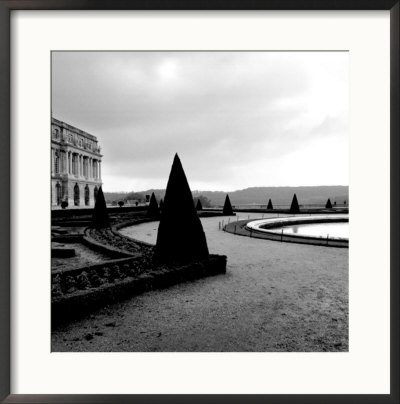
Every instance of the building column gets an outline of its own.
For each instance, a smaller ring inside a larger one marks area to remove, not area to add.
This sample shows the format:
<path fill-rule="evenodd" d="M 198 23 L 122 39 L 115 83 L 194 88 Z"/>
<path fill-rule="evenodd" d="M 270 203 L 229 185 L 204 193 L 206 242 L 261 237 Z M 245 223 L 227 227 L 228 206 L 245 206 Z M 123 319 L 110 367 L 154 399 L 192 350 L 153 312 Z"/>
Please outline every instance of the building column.
<path fill-rule="evenodd" d="M 99 179 L 101 182 L 101 161 L 99 161 Z"/>
<path fill-rule="evenodd" d="M 51 148 L 51 174 L 53 175 L 55 170 L 54 165 L 55 167 L 55 155 L 54 150 L 55 149 Z"/>

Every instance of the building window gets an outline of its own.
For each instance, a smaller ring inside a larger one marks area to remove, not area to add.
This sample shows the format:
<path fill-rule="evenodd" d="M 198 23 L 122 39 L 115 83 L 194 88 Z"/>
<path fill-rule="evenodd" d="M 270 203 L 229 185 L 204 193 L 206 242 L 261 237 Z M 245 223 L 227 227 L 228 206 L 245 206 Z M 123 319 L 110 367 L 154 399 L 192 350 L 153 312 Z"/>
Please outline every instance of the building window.
<path fill-rule="evenodd" d="M 88 177 L 88 159 L 86 158 L 84 158 L 83 169 L 84 167 L 84 176 L 87 177 Z"/>
<path fill-rule="evenodd" d="M 67 183 L 63 183 L 62 186 L 62 200 L 64 200 L 68 201 L 68 187 Z"/>
<path fill-rule="evenodd" d="M 94 192 L 94 202 L 96 202 L 97 198 L 98 191 L 98 187 L 96 186 L 95 185 Z"/>
<path fill-rule="evenodd" d="M 78 184 L 76 183 L 74 187 L 74 204 L 75 206 L 79 206 L 80 202 L 80 192 Z"/>
<path fill-rule="evenodd" d="M 57 205 L 60 205 L 62 200 L 62 190 L 60 185 L 57 181 L 56 187 L 55 185 L 56 189 L 56 201 Z"/>
<path fill-rule="evenodd" d="M 59 138 L 59 129 L 57 128 L 53 128 L 53 132 L 52 130 L 53 136 L 56 140 L 57 139 Z"/>
<path fill-rule="evenodd" d="M 78 172 L 78 167 L 77 156 L 78 155 L 74 154 L 72 156 L 72 174 L 76 175 L 78 174 L 77 170 Z"/>
<path fill-rule="evenodd" d="M 87 184 L 85 187 L 85 205 L 88 206 L 89 204 L 90 199 L 89 188 Z"/>
<path fill-rule="evenodd" d="M 55 173 L 58 174 L 60 173 L 60 159 L 59 152 L 57 151 L 55 151 Z"/>

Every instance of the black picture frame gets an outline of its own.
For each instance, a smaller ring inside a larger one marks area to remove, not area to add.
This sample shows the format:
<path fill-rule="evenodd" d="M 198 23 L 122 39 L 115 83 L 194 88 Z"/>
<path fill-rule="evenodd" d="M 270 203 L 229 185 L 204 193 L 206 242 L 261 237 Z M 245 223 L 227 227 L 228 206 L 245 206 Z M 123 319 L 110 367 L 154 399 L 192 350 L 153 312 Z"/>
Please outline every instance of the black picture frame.
<path fill-rule="evenodd" d="M 322 403 L 399 403 L 399 254 L 399 209 L 400 205 L 399 194 L 400 153 L 399 141 L 400 137 L 399 128 L 399 39 L 400 35 L 399 14 L 400 5 L 398 0 L 247 0 L 185 0 L 135 0 L 0 0 L 0 186 L 0 280 L 0 400 L 5 403 L 212 403 Z M 221 395 L 52 395 L 22 395 L 10 394 L 10 270 L 10 216 L 12 209 L 10 202 L 10 48 L 10 11 L 22 9 L 29 10 L 116 10 L 120 9 L 139 10 L 390 10 L 390 133 L 390 173 L 391 177 L 390 214 L 391 225 L 390 238 L 390 276 L 391 280 L 390 317 L 391 324 L 390 335 L 390 394 L 386 395 Z"/>

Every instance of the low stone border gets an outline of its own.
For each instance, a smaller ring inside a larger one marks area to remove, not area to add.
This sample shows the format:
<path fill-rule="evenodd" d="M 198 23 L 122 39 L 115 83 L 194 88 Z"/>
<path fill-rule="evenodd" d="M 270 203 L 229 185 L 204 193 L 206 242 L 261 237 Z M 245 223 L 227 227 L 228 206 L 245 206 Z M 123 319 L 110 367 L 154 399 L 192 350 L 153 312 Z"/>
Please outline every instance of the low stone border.
<path fill-rule="evenodd" d="M 227 257 L 222 255 L 210 255 L 209 259 L 198 262 L 183 265 L 150 267 L 143 266 L 140 258 L 133 258 L 117 260 L 84 268 L 67 271 L 61 271 L 52 274 L 52 328 L 58 324 L 75 319 L 107 304 L 131 297 L 150 290 L 168 287 L 172 285 L 201 278 L 225 273 Z"/>
<path fill-rule="evenodd" d="M 345 213 L 349 213 L 349 208 L 335 208 L 331 209 L 319 208 L 303 208 L 302 209 L 300 205 L 300 214 L 332 214 Z M 275 214 L 280 213 L 287 214 L 291 214 L 290 209 L 274 209 L 268 210 L 270 209 L 256 208 L 234 208 L 233 206 L 233 210 L 238 213 L 248 212 L 253 213 L 266 213 Z"/>
<path fill-rule="evenodd" d="M 76 253 L 75 249 L 71 248 L 59 247 L 53 248 L 52 246 L 51 251 L 51 257 L 54 258 L 68 258 L 73 257 L 77 254 Z"/>
<path fill-rule="evenodd" d="M 306 238 L 284 234 L 262 232 L 258 232 L 250 230 L 246 228 L 247 223 L 255 220 L 254 218 L 249 220 L 243 220 L 229 223 L 223 227 L 223 231 L 233 234 L 255 238 L 262 239 L 284 242 L 294 243 L 315 245 L 328 247 L 349 248 L 349 240 L 330 239 L 314 238 L 308 237 Z"/>

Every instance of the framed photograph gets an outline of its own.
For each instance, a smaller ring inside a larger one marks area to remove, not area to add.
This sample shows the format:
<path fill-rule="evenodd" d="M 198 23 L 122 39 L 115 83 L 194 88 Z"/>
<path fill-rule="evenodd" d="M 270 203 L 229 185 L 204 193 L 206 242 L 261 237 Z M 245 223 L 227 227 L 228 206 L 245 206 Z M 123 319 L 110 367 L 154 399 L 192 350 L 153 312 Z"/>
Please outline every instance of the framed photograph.
<path fill-rule="evenodd" d="M 2 192 L 0 395 L 2 402 L 242 402 L 399 402 L 398 318 L 399 160 L 399 1 L 309 2 L 200 3 L 103 1 L 98 2 L 0 1 L 1 103 L 0 107 Z"/>

